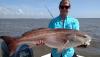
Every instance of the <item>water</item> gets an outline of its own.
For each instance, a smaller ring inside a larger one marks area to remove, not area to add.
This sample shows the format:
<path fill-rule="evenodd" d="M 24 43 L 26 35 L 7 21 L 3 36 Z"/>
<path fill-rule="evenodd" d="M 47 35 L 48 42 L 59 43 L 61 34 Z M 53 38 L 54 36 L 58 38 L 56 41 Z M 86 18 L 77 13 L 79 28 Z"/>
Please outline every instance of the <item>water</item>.
<path fill-rule="evenodd" d="M 50 22 L 50 19 L 0 19 L 0 35 L 5 35 L 18 36 L 22 36 L 20 35 L 27 31 L 32 30 L 30 29 L 41 28 L 48 27 L 48 23 Z M 99 45 L 100 41 L 100 18 L 79 18 L 80 26 L 80 30 L 85 32 L 92 36 L 94 38 L 91 43 L 91 44 L 88 48 L 84 49 L 76 49 L 78 54 L 84 55 L 86 57 L 100 57 L 100 43 Z M 44 55 L 47 51 L 48 52 L 50 51 L 46 48 L 48 47 L 44 48 L 42 47 L 43 48 L 39 49 L 40 47 L 37 47 L 37 49 L 41 50 L 38 52 L 37 50 L 35 53 L 35 55 L 38 57 L 40 57 L 36 55 L 41 54 L 43 53 Z M 41 51 L 42 51 L 44 52 L 39 52 Z"/>
<path fill-rule="evenodd" d="M 48 24 L 49 20 L 45 19 L 39 20 L 41 19 L 0 19 L 0 35 L 6 35 L 19 36 L 25 32 L 31 30 L 32 29 L 39 28 L 43 27 L 43 28 L 48 26 Z"/>

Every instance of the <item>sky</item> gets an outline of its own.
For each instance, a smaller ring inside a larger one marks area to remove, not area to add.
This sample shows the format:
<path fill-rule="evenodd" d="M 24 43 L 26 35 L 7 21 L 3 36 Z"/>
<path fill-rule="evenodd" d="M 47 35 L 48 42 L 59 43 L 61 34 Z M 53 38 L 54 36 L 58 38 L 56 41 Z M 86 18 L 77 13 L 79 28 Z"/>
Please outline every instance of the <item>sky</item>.
<path fill-rule="evenodd" d="M 51 18 L 55 17 L 59 15 L 59 7 L 58 9 L 59 2 L 62 0 L 0 0 L 0 18 Z M 69 15 L 76 18 L 100 18 L 100 0 L 70 0 L 71 2 L 71 8 L 69 12 Z"/>

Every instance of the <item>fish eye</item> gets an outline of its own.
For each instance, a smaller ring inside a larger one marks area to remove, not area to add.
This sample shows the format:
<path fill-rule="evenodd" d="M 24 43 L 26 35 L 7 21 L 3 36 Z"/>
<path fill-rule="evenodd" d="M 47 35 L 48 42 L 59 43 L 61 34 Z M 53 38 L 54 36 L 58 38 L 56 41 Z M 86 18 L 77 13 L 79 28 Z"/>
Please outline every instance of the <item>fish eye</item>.
<path fill-rule="evenodd" d="M 85 38 L 87 38 L 87 35 L 82 36 Z"/>

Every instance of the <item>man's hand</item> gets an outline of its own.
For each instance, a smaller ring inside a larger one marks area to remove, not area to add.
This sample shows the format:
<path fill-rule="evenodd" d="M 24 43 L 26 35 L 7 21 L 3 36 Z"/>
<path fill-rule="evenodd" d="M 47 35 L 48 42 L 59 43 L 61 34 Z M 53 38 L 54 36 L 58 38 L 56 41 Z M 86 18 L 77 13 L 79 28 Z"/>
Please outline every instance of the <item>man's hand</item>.
<path fill-rule="evenodd" d="M 36 45 L 39 46 L 44 45 L 46 43 L 42 40 L 40 40 L 36 42 Z"/>

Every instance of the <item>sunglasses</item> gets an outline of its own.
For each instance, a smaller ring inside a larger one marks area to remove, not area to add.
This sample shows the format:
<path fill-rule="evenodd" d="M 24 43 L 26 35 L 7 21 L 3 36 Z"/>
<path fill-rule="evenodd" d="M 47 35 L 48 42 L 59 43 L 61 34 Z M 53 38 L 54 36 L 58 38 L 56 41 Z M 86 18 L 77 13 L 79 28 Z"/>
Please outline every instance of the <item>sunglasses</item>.
<path fill-rule="evenodd" d="M 71 7 L 69 6 L 60 6 L 61 9 L 65 9 L 63 8 L 68 9 Z"/>

